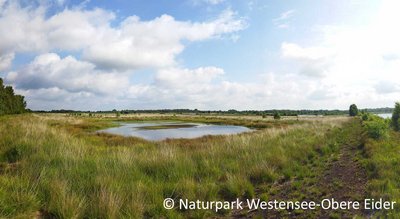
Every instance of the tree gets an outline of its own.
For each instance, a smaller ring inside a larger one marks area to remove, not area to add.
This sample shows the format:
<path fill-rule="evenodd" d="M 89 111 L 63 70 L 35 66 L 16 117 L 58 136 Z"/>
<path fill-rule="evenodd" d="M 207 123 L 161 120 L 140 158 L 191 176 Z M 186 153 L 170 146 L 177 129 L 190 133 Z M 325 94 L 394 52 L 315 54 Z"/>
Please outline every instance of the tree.
<path fill-rule="evenodd" d="M 3 81 L 0 77 L 0 115 L 9 114 L 15 114 L 22 113 L 26 112 L 26 103 L 23 96 L 14 94 L 14 89 L 10 86 L 4 86 Z"/>
<path fill-rule="evenodd" d="M 281 117 L 279 113 L 277 112 L 275 112 L 273 117 L 274 117 L 275 120 L 279 120 Z"/>
<path fill-rule="evenodd" d="M 351 104 L 349 110 L 349 115 L 352 116 L 356 116 L 358 113 L 358 109 L 356 105 L 355 104 Z"/>
<path fill-rule="evenodd" d="M 399 125 L 400 121 L 399 122 L 400 118 L 400 102 L 396 102 L 398 103 L 395 103 L 395 107 L 392 115 L 392 125 L 394 129 L 394 130 L 399 131 L 400 131 L 400 123 Z"/>

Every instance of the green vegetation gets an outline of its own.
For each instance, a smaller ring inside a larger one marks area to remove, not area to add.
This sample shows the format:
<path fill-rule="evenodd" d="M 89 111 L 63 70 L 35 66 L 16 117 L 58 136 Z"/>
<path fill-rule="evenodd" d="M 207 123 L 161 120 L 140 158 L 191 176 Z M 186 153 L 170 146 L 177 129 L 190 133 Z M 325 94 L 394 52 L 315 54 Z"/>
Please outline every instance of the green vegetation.
<path fill-rule="evenodd" d="M 209 217 L 262 216 L 262 212 L 248 212 L 222 211 L 218 213 L 206 210 L 182 211 L 177 209 L 167 210 L 163 208 L 163 200 L 168 197 L 175 199 L 186 198 L 190 200 L 226 200 L 252 198 L 290 200 L 320 200 L 327 197 L 346 198 L 361 200 L 366 197 L 400 202 L 400 154 L 400 134 L 390 128 L 390 119 L 384 119 L 364 111 L 359 117 L 315 117 L 309 120 L 285 119 L 277 120 L 248 117 L 188 116 L 141 116 L 102 118 L 95 116 L 68 116 L 57 114 L 39 114 L 7 115 L 0 117 L 0 218 L 28 218 L 37 217 L 76 218 L 161 218 L 202 218 Z M 153 121 L 158 119 L 174 122 L 178 121 L 241 125 L 249 127 L 258 127 L 258 131 L 230 136 L 207 136 L 196 139 L 173 139 L 157 142 L 151 142 L 133 137 L 126 137 L 92 132 L 107 127 L 115 126 L 115 121 Z M 367 215 L 360 211 L 283 211 L 272 213 L 272 217 L 287 217 L 294 215 L 311 218 L 320 217 L 342 218 Z M 376 211 L 366 213 L 375 217 L 400 217 L 400 208 L 390 211 Z"/>
<path fill-rule="evenodd" d="M 400 103 L 398 102 L 395 104 L 395 108 L 392 115 L 392 121 L 391 119 L 392 125 L 395 131 L 400 131 Z"/>
<path fill-rule="evenodd" d="M 0 146 L 1 175 L 0 180 L 0 217 L 15 217 L 30 218 L 36 215 L 64 218 L 119 218 L 166 217 L 173 218 L 196 217 L 208 217 L 216 214 L 211 211 L 189 211 L 165 210 L 162 206 L 163 199 L 167 197 L 206 200 L 228 200 L 234 197 L 255 197 L 259 188 L 269 187 L 282 180 L 289 180 L 301 177 L 307 177 L 310 170 L 302 164 L 321 157 L 329 157 L 337 146 L 334 142 L 337 130 L 343 125 L 344 119 L 313 121 L 273 127 L 242 135 L 206 137 L 192 140 L 173 140 L 158 142 L 149 142 L 139 139 L 103 134 L 93 135 L 91 131 L 110 125 L 105 119 L 34 115 L 0 116 Z M 225 217 L 232 212 L 222 212 Z"/>
<path fill-rule="evenodd" d="M 400 202 L 400 170 L 399 166 L 400 162 L 400 133 L 390 129 L 388 125 L 389 121 L 385 121 L 381 118 L 374 118 L 378 124 L 386 123 L 385 129 L 382 128 L 385 137 L 376 138 L 374 134 L 367 139 L 364 145 L 364 151 L 365 157 L 362 161 L 369 174 L 368 189 L 369 193 L 369 197 L 377 199 L 382 198 L 385 200 Z M 372 212 L 373 217 L 378 218 L 400 218 L 400 209 L 397 204 L 396 206 L 394 210 L 386 211 L 380 211 Z M 382 134 L 382 131 L 378 132 Z"/>
<path fill-rule="evenodd" d="M 26 103 L 23 96 L 14 94 L 14 89 L 10 86 L 4 86 L 2 78 L 0 78 L 0 115 L 11 114 L 15 114 L 24 113 L 26 110 Z"/>
<path fill-rule="evenodd" d="M 279 110 L 275 109 L 269 110 L 244 110 L 240 111 L 231 109 L 226 111 L 218 110 L 213 110 L 171 109 L 145 110 L 136 110 L 128 109 L 119 111 L 115 109 L 108 111 L 79 111 L 60 109 L 62 110 L 40 111 L 34 111 L 40 113 L 55 113 L 75 115 L 79 115 L 90 114 L 93 116 L 99 115 L 114 114 L 116 117 L 121 116 L 141 115 L 145 114 L 176 115 L 187 115 L 194 116 L 192 115 L 209 116 L 228 116 L 232 117 L 243 116 L 259 116 L 263 118 L 273 117 L 276 112 L 280 114 L 281 117 L 308 116 L 315 116 L 319 115 L 328 116 L 339 116 L 349 114 L 349 110 L 305 110 L 307 109 L 299 110 L 295 110 L 283 109 Z M 385 107 L 383 108 L 369 108 L 360 110 L 358 111 L 362 111 L 376 114 L 389 113 L 393 113 L 393 108 Z"/>
<path fill-rule="evenodd" d="M 349 108 L 349 114 L 350 116 L 354 116 L 358 115 L 358 109 L 356 105 L 355 104 L 351 104 Z"/>
<path fill-rule="evenodd" d="M 240 115 L 247 116 L 251 115 L 256 116 L 273 116 L 276 111 L 282 116 L 288 116 L 311 115 L 344 115 L 349 112 L 346 110 L 308 110 L 304 109 L 304 110 L 275 109 L 269 110 L 246 110 L 240 111 L 231 109 L 226 111 L 218 110 L 214 110 L 180 109 L 170 109 L 148 110 L 127 110 L 129 109 L 118 111 L 115 109 L 108 111 L 79 111 L 60 109 L 62 110 L 40 111 L 35 112 L 42 113 L 46 112 L 55 113 L 68 113 L 72 114 L 93 113 L 103 114 L 112 113 L 116 114 L 117 112 L 122 115 L 135 114 L 159 114 L 196 115 L 204 115 L 208 116 L 213 115 L 242 116 Z M 371 113 L 382 109 L 372 109 Z M 392 111 L 392 109 L 383 108 L 383 110 L 387 110 Z"/>
<path fill-rule="evenodd" d="M 363 127 L 358 119 L 351 119 L 339 128 L 335 128 L 326 133 L 321 147 L 313 154 L 308 155 L 302 164 L 293 167 L 292 172 L 284 174 L 292 176 L 287 180 L 283 180 L 263 189 L 259 189 L 262 193 L 261 197 L 266 197 L 270 200 L 310 200 L 318 202 L 326 198 L 338 200 L 356 200 L 361 201 L 366 197 L 365 186 L 367 180 L 365 172 L 357 160 L 362 156 L 359 146 L 363 141 Z M 291 218 L 295 217 L 304 218 L 359 218 L 356 216 L 365 216 L 362 211 L 346 210 L 335 211 L 333 210 L 319 210 L 312 211 L 308 210 L 298 211 L 269 211 L 269 218 Z M 250 216 L 262 218 L 263 214 L 261 212 Z"/>
<path fill-rule="evenodd" d="M 232 116 L 227 117 L 209 116 L 172 116 L 168 115 L 156 116 L 153 115 L 148 117 L 135 115 L 133 116 L 123 117 L 117 118 L 117 121 L 124 122 L 128 122 L 135 121 L 133 122 L 144 121 L 162 121 L 185 122 L 202 123 L 220 125 L 230 125 L 245 126 L 249 128 L 260 129 L 276 127 L 276 128 L 280 127 L 282 128 L 291 125 L 295 124 L 304 123 L 304 120 L 299 121 L 291 119 L 281 121 L 271 120 L 262 120 L 258 117 L 255 118 L 250 116 L 244 117 L 230 117 Z M 107 118 L 110 120 L 114 120 L 116 118 Z"/>
<path fill-rule="evenodd" d="M 275 112 L 273 117 L 274 117 L 275 120 L 279 120 L 281 117 L 279 113 L 277 112 Z"/>
<path fill-rule="evenodd" d="M 385 138 L 388 136 L 390 121 L 386 119 L 386 120 L 376 115 L 368 113 L 363 113 L 361 117 L 363 121 L 363 124 L 367 133 L 369 137 L 376 139 Z"/>

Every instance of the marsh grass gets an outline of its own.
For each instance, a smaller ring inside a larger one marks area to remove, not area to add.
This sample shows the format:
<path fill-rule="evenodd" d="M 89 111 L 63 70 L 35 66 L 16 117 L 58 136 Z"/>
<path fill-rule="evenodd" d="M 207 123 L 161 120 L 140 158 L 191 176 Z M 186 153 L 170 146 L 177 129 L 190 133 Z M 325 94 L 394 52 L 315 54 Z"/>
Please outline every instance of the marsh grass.
<path fill-rule="evenodd" d="M 390 130 L 385 138 L 374 139 L 372 138 L 368 139 L 364 146 L 366 159 L 363 159 L 364 165 L 369 172 L 370 178 L 368 185 L 368 190 L 371 197 L 376 199 L 382 198 L 388 201 L 395 201 L 400 204 L 400 133 Z M 395 205 L 395 209 L 388 211 L 371 212 L 375 217 L 390 218 L 400 218 L 400 210 L 399 205 Z"/>
<path fill-rule="evenodd" d="M 192 200 L 228 200 L 236 198 L 254 197 L 256 188 L 269 185 L 279 180 L 301 176 L 306 169 L 301 167 L 312 157 L 330 153 L 332 145 L 328 144 L 331 130 L 337 129 L 345 123 L 344 119 L 334 120 L 327 122 L 320 121 L 304 122 L 269 122 L 211 119 L 206 119 L 214 123 L 235 124 L 253 126 L 259 123 L 259 127 L 270 127 L 255 132 L 228 136 L 205 137 L 191 140 L 170 140 L 158 142 L 150 142 L 136 138 L 129 138 L 105 134 L 93 134 L 94 130 L 113 125 L 108 120 L 54 116 L 28 115 L 0 117 L 0 217 L 33 217 L 49 215 L 61 218 L 129 218 L 156 217 L 178 218 L 191 217 L 201 218 L 216 215 L 211 211 L 193 211 L 165 210 L 162 205 L 164 198 L 171 197 L 175 199 L 184 198 Z M 220 212 L 225 215 L 230 212 Z"/>

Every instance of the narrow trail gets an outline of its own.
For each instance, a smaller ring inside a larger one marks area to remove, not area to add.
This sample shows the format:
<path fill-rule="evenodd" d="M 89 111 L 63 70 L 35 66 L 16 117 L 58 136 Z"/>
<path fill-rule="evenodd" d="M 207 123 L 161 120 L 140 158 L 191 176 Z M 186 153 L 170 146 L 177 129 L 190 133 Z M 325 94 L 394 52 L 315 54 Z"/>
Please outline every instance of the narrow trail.
<path fill-rule="evenodd" d="M 319 184 L 319 185 L 326 193 L 323 198 L 332 198 L 338 201 L 357 201 L 363 206 L 364 199 L 366 196 L 367 172 L 360 164 L 355 157 L 359 152 L 358 145 L 343 145 L 340 152 L 338 160 L 331 163 L 328 168 Z M 353 218 L 354 215 L 365 216 L 365 213 L 362 208 L 359 210 L 354 209 L 344 210 L 319 211 L 318 217 L 321 218 L 331 218 L 333 215 L 342 218 Z"/>
<path fill-rule="evenodd" d="M 351 125 L 343 130 L 343 138 L 338 151 L 331 155 L 335 159 L 328 159 L 324 161 L 318 166 L 313 166 L 309 169 L 316 173 L 315 183 L 305 180 L 294 180 L 278 183 L 271 187 L 279 192 L 269 196 L 269 200 L 274 200 L 285 201 L 289 200 L 298 201 L 314 201 L 319 203 L 324 199 L 334 199 L 337 201 L 358 201 L 362 208 L 366 192 L 366 188 L 368 180 L 367 172 L 361 165 L 358 160 L 361 155 L 363 144 L 363 131 L 361 125 L 355 122 Z M 247 208 L 246 211 L 235 212 L 229 217 L 240 218 L 352 218 L 357 215 L 366 217 L 367 213 L 363 209 L 333 210 L 324 210 L 318 207 L 316 210 L 288 211 L 279 211 L 273 210 L 255 211 L 249 212 Z M 293 186 L 296 183 L 301 183 L 300 189 Z"/>

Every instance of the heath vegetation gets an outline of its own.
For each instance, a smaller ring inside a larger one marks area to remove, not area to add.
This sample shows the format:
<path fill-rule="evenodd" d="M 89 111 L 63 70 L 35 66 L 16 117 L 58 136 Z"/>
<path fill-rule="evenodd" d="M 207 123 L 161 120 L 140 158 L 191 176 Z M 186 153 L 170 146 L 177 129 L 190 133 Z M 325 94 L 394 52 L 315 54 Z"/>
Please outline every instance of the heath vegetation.
<path fill-rule="evenodd" d="M 396 103 L 392 119 L 384 119 L 364 111 L 358 111 L 355 105 L 350 107 L 349 114 L 354 117 L 281 117 L 277 111 L 272 119 L 252 116 L 158 115 L 125 114 L 116 116 L 95 113 L 85 114 L 51 114 L 29 113 L 18 115 L 1 115 L 0 120 L 0 218 L 137 218 L 150 217 L 185 218 L 266 216 L 261 212 L 223 211 L 216 213 L 211 210 L 182 211 L 177 209 L 165 210 L 162 203 L 165 198 L 211 201 L 253 198 L 269 199 L 318 200 L 326 197 L 362 199 L 366 197 L 382 198 L 399 202 L 400 192 L 400 157 L 399 153 L 400 137 L 398 130 L 400 105 Z M 162 141 L 148 141 L 133 137 L 127 137 L 95 132 L 101 129 L 114 126 L 119 122 L 137 122 L 151 120 L 163 120 L 238 125 L 253 127 L 255 131 L 236 135 L 216 136 L 206 136 L 195 139 L 169 139 Z M 268 217 L 296 215 L 315 217 L 389 216 L 395 218 L 400 216 L 399 208 L 389 211 L 352 211 L 274 212 Z M 1 114 L 12 114 L 26 112 L 23 97 L 13 94 L 11 87 L 1 86 Z"/>
<path fill-rule="evenodd" d="M 336 147 L 330 134 L 347 123 L 345 118 L 327 122 L 317 120 L 310 122 L 265 128 L 252 133 L 229 136 L 206 137 L 190 140 L 173 140 L 157 142 L 149 142 L 141 139 L 93 133 L 94 130 L 113 125 L 109 121 L 95 118 L 52 116 L 33 114 L 27 114 L 16 116 L 2 116 L 0 126 L 1 171 L 0 188 L 0 213 L 2 217 L 29 217 L 50 215 L 61 218 L 120 218 L 159 217 L 163 216 L 176 217 L 205 217 L 213 215 L 213 211 L 202 211 L 182 212 L 175 210 L 166 210 L 161 206 L 165 197 L 210 200 L 226 200 L 236 197 L 254 197 L 259 187 L 268 187 L 281 180 L 288 180 L 307 174 L 307 169 L 302 164 L 314 157 L 330 154 Z"/>

